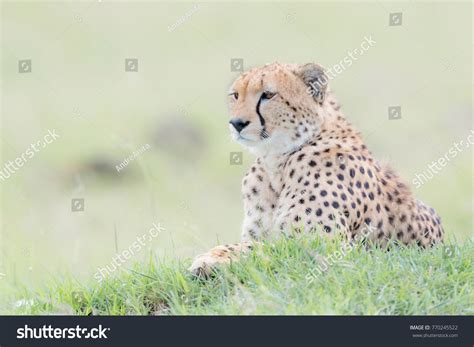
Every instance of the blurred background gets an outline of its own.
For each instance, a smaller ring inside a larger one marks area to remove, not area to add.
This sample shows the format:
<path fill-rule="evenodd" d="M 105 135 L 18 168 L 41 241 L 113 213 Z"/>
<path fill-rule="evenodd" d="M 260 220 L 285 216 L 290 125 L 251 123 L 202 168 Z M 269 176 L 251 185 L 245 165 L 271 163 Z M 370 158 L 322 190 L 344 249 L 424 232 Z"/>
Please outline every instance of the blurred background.
<path fill-rule="evenodd" d="M 261 3 L 239 2 L 215 3 L 112 2 L 107 0 L 78 2 L 2 2 L 1 93 L 1 170 L 54 128 L 59 138 L 42 148 L 10 177 L 0 181 L 0 297 L 24 286 L 38 286 L 67 272 L 79 279 L 89 278 L 98 268 L 108 265 L 115 254 L 128 247 L 156 223 L 165 229 L 129 261 L 142 261 L 152 254 L 161 257 L 190 257 L 218 243 L 238 242 L 243 212 L 240 191 L 240 180 L 254 158 L 230 138 L 227 125 L 226 93 L 233 80 L 244 70 L 274 61 L 299 63 L 318 62 L 327 67 L 337 64 L 368 37 L 377 42 L 330 82 L 348 119 L 364 134 L 367 144 L 377 158 L 390 162 L 410 182 L 453 147 L 454 143 L 467 138 L 473 128 L 472 105 L 472 3 L 365 2 Z M 461 243 L 473 235 L 473 150 L 465 146 L 445 167 L 413 193 L 439 211 L 449 236 Z M 398 119 L 389 118 L 388 107 L 401 107 Z M 242 160 L 232 161 L 232 152 L 242 152 Z M 136 158 L 121 166 L 135 152 Z"/>

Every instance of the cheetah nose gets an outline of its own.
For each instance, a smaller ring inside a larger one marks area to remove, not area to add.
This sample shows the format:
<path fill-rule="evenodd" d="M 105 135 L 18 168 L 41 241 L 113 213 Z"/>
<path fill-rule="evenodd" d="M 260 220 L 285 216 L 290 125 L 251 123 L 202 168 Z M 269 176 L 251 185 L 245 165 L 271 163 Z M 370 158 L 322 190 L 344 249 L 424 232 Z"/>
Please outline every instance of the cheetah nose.
<path fill-rule="evenodd" d="M 235 118 L 229 121 L 229 123 L 240 133 L 249 123 L 250 125 L 250 121 L 245 121 L 240 118 Z"/>

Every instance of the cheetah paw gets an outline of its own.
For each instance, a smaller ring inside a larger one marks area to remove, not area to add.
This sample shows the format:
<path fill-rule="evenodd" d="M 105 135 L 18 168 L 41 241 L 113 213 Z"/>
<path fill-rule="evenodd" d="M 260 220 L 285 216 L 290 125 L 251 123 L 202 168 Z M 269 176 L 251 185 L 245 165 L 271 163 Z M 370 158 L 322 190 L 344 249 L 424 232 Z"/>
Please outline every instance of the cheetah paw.
<path fill-rule="evenodd" d="M 198 277 L 207 278 L 211 277 L 211 275 L 217 266 L 217 265 L 230 262 L 229 260 L 221 257 L 216 257 L 209 253 L 205 253 L 200 255 L 195 258 L 192 264 L 188 269 L 192 274 Z"/>

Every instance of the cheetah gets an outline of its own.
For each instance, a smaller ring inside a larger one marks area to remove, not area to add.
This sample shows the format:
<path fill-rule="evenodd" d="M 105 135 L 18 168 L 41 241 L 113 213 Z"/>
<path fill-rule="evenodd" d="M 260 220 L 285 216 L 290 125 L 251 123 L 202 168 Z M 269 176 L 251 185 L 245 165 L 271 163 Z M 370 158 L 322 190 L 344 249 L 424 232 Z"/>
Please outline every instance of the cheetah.
<path fill-rule="evenodd" d="M 440 218 L 433 209 L 413 197 L 409 187 L 388 165 L 384 165 L 375 160 L 363 141 L 362 136 L 344 116 L 340 106 L 328 84 L 328 78 L 320 64 L 312 63 L 302 65 L 273 63 L 245 72 L 233 83 L 228 98 L 230 117 L 229 126 L 232 138 L 242 145 L 257 158 L 241 182 L 244 210 L 241 243 L 216 247 L 196 257 L 189 270 L 197 275 L 209 275 L 216 265 L 237 260 L 241 254 L 249 252 L 254 244 L 291 232 L 318 232 L 329 237 L 341 232 L 348 240 L 355 240 L 369 225 L 372 231 L 367 237 L 372 243 L 385 247 L 390 240 L 407 245 L 414 243 L 424 248 L 443 242 L 444 233 Z"/>

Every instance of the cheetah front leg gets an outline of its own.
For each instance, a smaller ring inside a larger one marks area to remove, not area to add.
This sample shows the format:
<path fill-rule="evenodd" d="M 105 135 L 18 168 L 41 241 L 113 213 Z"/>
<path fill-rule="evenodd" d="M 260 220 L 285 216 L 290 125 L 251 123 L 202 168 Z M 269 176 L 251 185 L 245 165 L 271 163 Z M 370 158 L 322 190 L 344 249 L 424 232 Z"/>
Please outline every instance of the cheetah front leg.
<path fill-rule="evenodd" d="M 210 276 L 214 268 L 220 264 L 227 264 L 233 261 L 239 260 L 241 256 L 253 249 L 254 243 L 250 242 L 243 242 L 241 243 L 217 246 L 213 248 L 208 252 L 197 256 L 188 270 L 196 276 L 202 277 L 206 278 Z"/>

